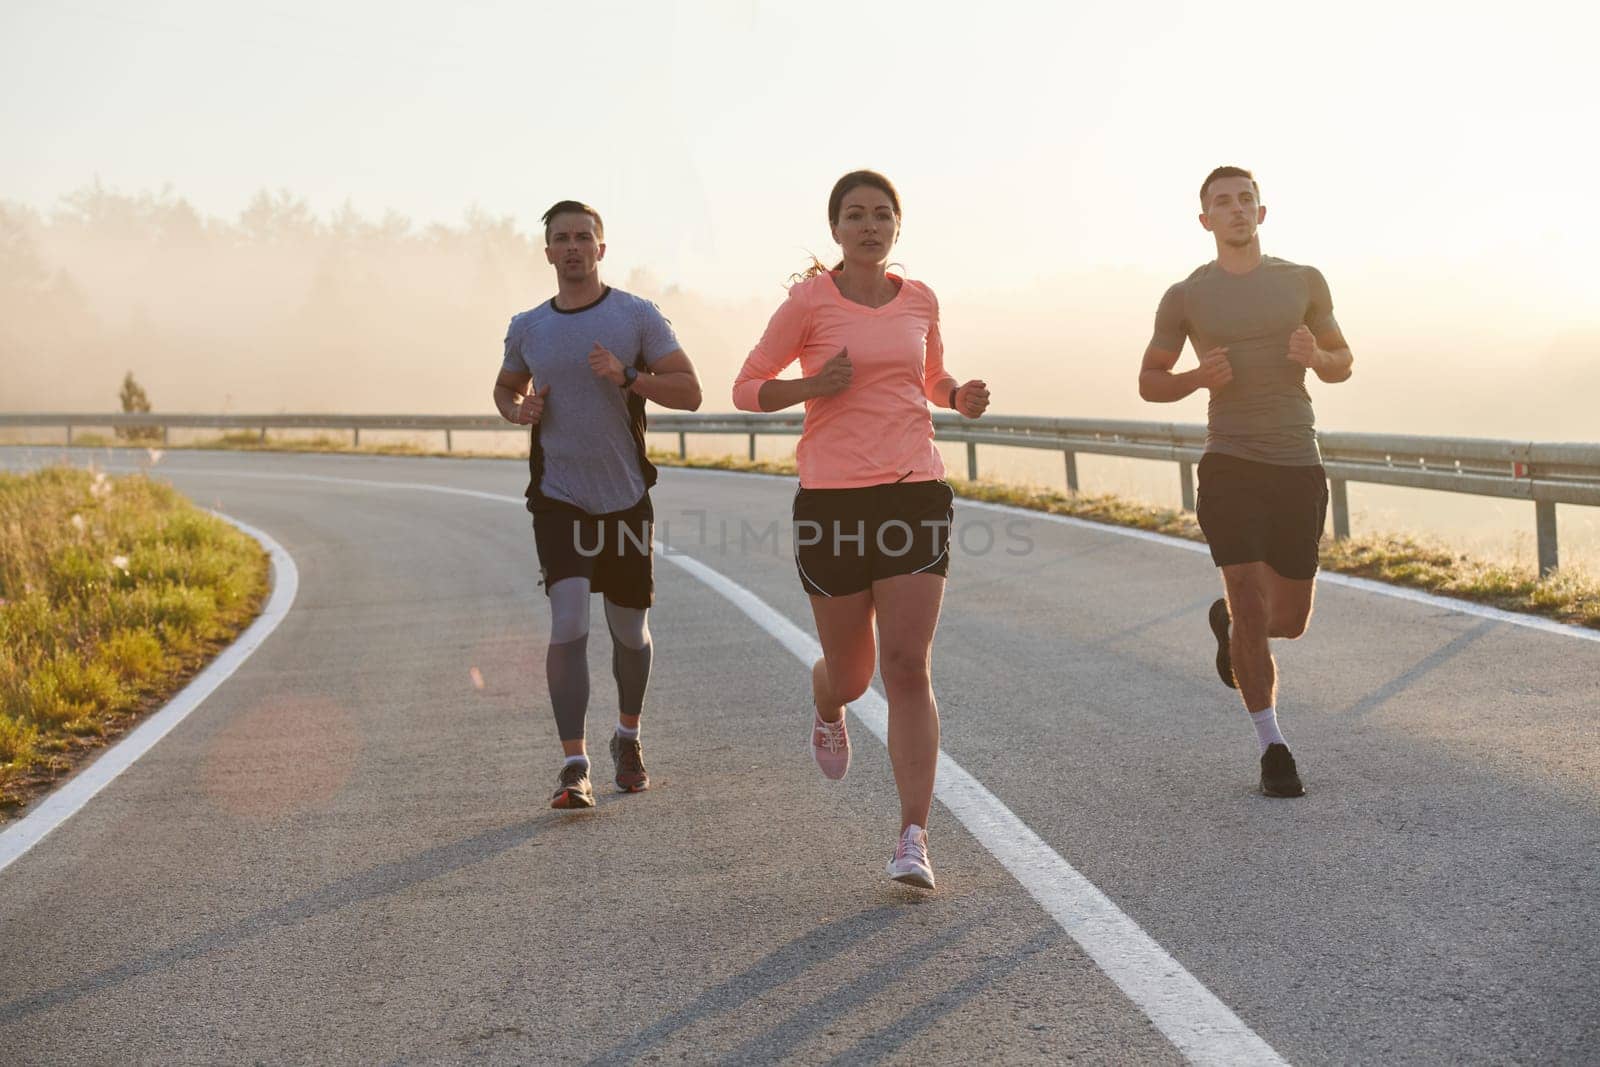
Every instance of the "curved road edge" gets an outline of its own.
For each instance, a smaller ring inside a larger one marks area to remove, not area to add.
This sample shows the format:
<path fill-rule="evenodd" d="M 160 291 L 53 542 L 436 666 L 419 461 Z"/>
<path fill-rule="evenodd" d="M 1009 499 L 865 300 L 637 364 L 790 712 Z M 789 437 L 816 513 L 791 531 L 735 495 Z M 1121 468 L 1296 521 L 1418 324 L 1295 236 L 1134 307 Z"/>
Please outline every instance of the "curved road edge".
<path fill-rule="evenodd" d="M 0 832 L 0 872 L 6 868 L 73 815 L 178 725 L 243 664 L 285 618 L 298 592 L 298 571 L 291 555 L 267 533 L 220 512 L 210 512 L 255 539 L 267 551 L 271 564 L 271 592 L 262 613 L 167 703 L 13 825 Z"/>

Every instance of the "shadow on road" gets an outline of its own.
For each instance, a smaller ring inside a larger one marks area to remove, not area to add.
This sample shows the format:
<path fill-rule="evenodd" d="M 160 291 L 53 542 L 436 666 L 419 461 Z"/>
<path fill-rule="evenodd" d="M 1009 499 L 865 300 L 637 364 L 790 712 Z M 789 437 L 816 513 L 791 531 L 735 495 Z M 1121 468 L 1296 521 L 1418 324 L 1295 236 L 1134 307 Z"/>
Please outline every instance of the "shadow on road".
<path fill-rule="evenodd" d="M 883 905 L 828 923 L 774 951 L 743 972 L 706 991 L 694 1003 L 658 1021 L 629 1040 L 595 1056 L 587 1066 L 636 1061 L 676 1034 L 712 1017 L 737 1010 L 912 916 L 912 906 Z M 798 1047 L 849 1014 L 871 1006 L 874 999 L 897 983 L 912 980 L 922 988 L 930 984 L 925 966 L 979 930 L 984 920 L 975 916 L 949 926 L 904 947 L 870 971 L 806 1004 L 716 1060 L 729 1065 L 782 1060 Z M 855 1062 L 888 1054 L 1064 937 L 1053 929 L 1014 949 L 983 958 L 978 970 L 943 993 L 919 995 L 916 1007 L 894 1022 L 865 1036 L 834 1062 Z"/>
<path fill-rule="evenodd" d="M 1343 717 L 1361 718 L 1412 686 L 1423 677 L 1459 655 L 1471 645 L 1502 625 L 1499 621 L 1487 618 L 1461 634 L 1395 678 L 1379 687 L 1363 698 L 1337 714 Z"/>
<path fill-rule="evenodd" d="M 135 978 L 169 969 L 185 962 L 365 901 L 377 899 L 455 872 L 510 850 L 563 823 L 560 812 L 483 832 L 471 838 L 430 848 L 409 858 L 389 863 L 334 883 L 302 897 L 247 918 L 234 925 L 99 972 L 59 987 L 0 1005 L 0 1025 L 9 1024 L 39 1012 L 70 1003 Z"/>

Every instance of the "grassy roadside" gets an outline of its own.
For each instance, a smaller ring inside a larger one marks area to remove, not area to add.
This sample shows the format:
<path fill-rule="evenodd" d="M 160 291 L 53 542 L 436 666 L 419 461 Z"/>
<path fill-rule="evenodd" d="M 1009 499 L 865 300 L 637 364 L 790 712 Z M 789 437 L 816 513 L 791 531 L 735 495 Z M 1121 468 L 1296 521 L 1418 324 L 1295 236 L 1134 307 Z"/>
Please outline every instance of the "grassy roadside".
<path fill-rule="evenodd" d="M 92 750 L 121 733 L 177 690 L 257 615 L 268 586 L 268 557 L 254 540 L 194 506 L 174 490 L 140 475 L 111 478 L 100 472 L 54 467 L 23 475 L 0 473 L 0 820 L 44 790 Z"/>
<path fill-rule="evenodd" d="M 1323 543 L 1321 557 L 1326 569 L 1600 630 L 1600 580 L 1578 568 L 1566 568 L 1540 579 L 1534 566 L 1472 558 L 1438 541 L 1414 536 L 1376 533 Z M 1074 496 L 1058 491 L 983 480 L 971 482 L 950 479 L 959 496 L 1148 530 L 1199 541 L 1203 539 L 1192 512 L 1154 506 L 1107 494 Z M 271 438 L 264 444 L 256 432 L 242 432 L 176 447 L 285 451 L 324 451 L 463 458 L 509 458 L 506 452 L 442 451 L 413 443 L 380 444 L 353 448 L 346 439 L 330 437 Z M 656 464 L 794 476 L 793 460 L 751 462 L 734 456 L 679 458 L 675 452 L 652 450 L 651 457 Z M 81 435 L 75 443 L 87 447 L 112 447 L 112 440 Z"/>

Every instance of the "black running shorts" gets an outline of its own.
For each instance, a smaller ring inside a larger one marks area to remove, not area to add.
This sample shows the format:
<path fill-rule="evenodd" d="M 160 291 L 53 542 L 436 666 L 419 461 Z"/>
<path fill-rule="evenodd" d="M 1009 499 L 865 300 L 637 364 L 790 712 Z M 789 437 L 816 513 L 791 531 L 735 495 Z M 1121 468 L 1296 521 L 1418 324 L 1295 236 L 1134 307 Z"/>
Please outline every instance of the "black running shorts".
<path fill-rule="evenodd" d="M 869 589 L 874 580 L 914 573 L 948 576 L 953 490 L 942 480 L 894 483 L 851 489 L 798 489 L 793 506 L 795 557 L 800 580 L 808 595 L 829 597 L 849 595 Z"/>
<path fill-rule="evenodd" d="M 1307 580 L 1315 577 L 1318 567 L 1318 546 L 1325 522 L 1328 499 L 1327 475 L 1322 465 L 1286 466 L 1257 462 L 1219 453 L 1205 453 L 1198 466 L 1197 518 L 1208 542 L 1214 563 L 1219 567 L 1262 560 L 1284 578 Z"/>
<path fill-rule="evenodd" d="M 533 512 L 533 527 L 543 583 L 548 594 L 551 585 L 568 577 L 588 577 L 592 592 L 602 593 L 607 600 L 622 607 L 647 609 L 653 603 L 653 559 L 652 542 L 653 508 L 648 491 L 638 503 L 623 511 L 594 515 L 564 503 L 555 501 Z"/>

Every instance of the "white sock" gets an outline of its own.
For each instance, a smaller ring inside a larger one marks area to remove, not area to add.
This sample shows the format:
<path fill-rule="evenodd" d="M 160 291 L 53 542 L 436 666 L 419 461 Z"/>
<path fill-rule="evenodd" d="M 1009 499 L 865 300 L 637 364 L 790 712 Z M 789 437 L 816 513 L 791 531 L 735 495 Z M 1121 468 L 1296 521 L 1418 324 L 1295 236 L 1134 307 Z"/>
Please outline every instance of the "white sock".
<path fill-rule="evenodd" d="M 637 739 L 640 731 L 639 726 L 631 729 L 626 727 L 619 722 L 615 731 L 617 736 L 626 739 Z"/>
<path fill-rule="evenodd" d="M 1275 707 L 1270 706 L 1261 711 L 1249 713 L 1257 734 L 1260 749 L 1264 753 L 1272 743 L 1286 744 L 1278 725 L 1276 717 Z"/>
<path fill-rule="evenodd" d="M 587 755 L 582 754 L 565 757 L 564 765 L 571 765 L 575 763 L 581 763 L 587 766 L 589 762 Z"/>

